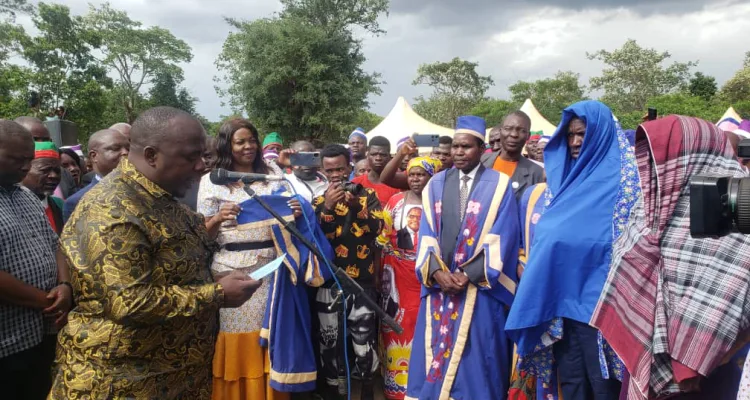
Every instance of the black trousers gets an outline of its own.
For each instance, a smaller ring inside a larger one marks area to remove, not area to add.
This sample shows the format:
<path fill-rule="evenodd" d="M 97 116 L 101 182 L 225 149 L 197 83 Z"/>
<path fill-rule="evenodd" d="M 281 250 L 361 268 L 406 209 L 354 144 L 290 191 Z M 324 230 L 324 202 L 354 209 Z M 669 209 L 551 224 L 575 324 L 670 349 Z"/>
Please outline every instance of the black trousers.
<path fill-rule="evenodd" d="M 340 314 L 342 305 L 341 300 L 334 302 L 337 289 L 321 288 L 317 292 L 316 305 L 320 327 L 319 345 L 321 368 L 319 375 L 323 377 L 327 386 L 331 387 L 339 385 L 339 379 L 344 379 L 346 374 L 341 374 L 339 360 L 343 361 L 343 346 L 347 346 L 351 374 L 352 378 L 371 383 L 379 365 L 377 350 L 378 326 L 378 320 L 377 315 L 355 296 L 351 296 L 347 299 L 346 308 L 347 328 L 348 332 L 347 343 L 342 343 Z M 365 287 L 365 294 L 377 300 L 377 293 L 374 288 Z"/>
<path fill-rule="evenodd" d="M 598 331 L 591 326 L 573 320 L 565 319 L 563 329 L 563 339 L 553 345 L 553 351 L 558 368 L 559 378 L 564 400 L 618 400 L 622 383 L 615 379 L 604 379 L 601 373 L 597 337 Z"/>
<path fill-rule="evenodd" d="M 56 343 L 56 335 L 45 335 L 42 342 L 36 346 L 0 359 L 0 395 L 3 399 L 24 400 L 43 400 L 47 398 L 52 385 L 52 367 L 54 362 Z"/>

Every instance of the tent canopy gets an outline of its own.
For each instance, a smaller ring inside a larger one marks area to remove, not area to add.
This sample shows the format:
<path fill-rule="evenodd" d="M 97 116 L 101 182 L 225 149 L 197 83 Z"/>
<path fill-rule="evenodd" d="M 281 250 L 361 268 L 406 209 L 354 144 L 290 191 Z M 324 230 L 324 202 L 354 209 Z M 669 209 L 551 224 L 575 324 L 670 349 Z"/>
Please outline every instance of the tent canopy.
<path fill-rule="evenodd" d="M 552 136 L 558 127 L 552 124 L 541 115 L 532 102 L 531 99 L 526 99 L 520 110 L 527 114 L 531 120 L 531 132 L 537 132 L 541 131 L 546 136 Z"/>
<path fill-rule="evenodd" d="M 392 152 L 395 152 L 398 141 L 415 133 L 420 134 L 434 134 L 453 137 L 453 129 L 440 126 L 432 123 L 426 120 L 417 114 L 403 97 L 399 97 L 396 103 L 392 109 L 382 122 L 366 134 L 368 141 L 376 136 L 382 136 L 390 140 Z"/>
<path fill-rule="evenodd" d="M 726 112 L 724 114 L 719 120 L 717 123 L 718 124 L 725 120 L 730 119 L 734 120 L 738 123 L 742 121 L 742 119 L 736 111 L 731 105 Z"/>

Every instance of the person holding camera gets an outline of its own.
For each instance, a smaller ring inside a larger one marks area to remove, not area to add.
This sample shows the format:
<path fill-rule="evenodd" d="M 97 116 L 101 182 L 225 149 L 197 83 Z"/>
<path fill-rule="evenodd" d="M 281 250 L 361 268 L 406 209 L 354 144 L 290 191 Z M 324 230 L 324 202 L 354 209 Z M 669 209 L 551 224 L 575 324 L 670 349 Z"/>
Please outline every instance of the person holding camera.
<path fill-rule="evenodd" d="M 379 272 L 380 255 L 375 242 L 383 226 L 383 211 L 375 191 L 346 181 L 351 172 L 349 151 L 341 145 L 328 145 L 321 153 L 323 172 L 331 184 L 324 195 L 316 197 L 313 202 L 318 221 L 335 252 L 334 262 L 362 287 L 365 295 L 376 298 L 376 277 Z M 357 295 L 342 297 L 334 281 L 329 281 L 319 289 L 316 299 L 320 328 L 320 345 L 322 369 L 318 375 L 325 379 L 321 394 L 327 399 L 335 399 L 341 391 L 336 389 L 345 379 L 343 364 L 344 346 L 349 347 L 351 377 L 362 381 L 362 399 L 373 399 L 373 379 L 379 365 L 377 350 L 378 320 L 375 313 Z M 344 336 L 340 331 L 343 326 L 339 318 L 341 314 L 345 317 L 349 332 L 347 343 L 340 342 Z"/>

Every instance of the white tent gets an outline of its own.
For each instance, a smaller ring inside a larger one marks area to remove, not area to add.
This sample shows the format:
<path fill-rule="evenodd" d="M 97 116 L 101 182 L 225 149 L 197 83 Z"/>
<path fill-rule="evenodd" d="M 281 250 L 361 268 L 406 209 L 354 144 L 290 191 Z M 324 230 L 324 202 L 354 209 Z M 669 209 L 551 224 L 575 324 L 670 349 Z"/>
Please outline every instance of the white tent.
<path fill-rule="evenodd" d="M 729 108 L 719 120 L 717 123 L 718 124 L 727 119 L 732 119 L 738 123 L 742 121 L 742 119 L 732 106 L 729 107 Z"/>
<path fill-rule="evenodd" d="M 415 133 L 422 134 L 437 134 L 441 136 L 448 136 L 453 137 L 454 130 L 431 123 L 420 116 L 415 112 L 403 97 L 399 97 L 396 103 L 392 109 L 382 122 L 366 134 L 368 141 L 375 136 L 381 136 L 386 137 L 390 141 L 393 153 L 395 151 L 398 141 Z"/>
<path fill-rule="evenodd" d="M 537 132 L 542 131 L 544 136 L 552 136 L 558 127 L 552 124 L 543 117 L 536 108 L 532 102 L 531 99 L 527 99 L 524 103 L 520 109 L 530 117 L 531 121 L 531 132 Z"/>

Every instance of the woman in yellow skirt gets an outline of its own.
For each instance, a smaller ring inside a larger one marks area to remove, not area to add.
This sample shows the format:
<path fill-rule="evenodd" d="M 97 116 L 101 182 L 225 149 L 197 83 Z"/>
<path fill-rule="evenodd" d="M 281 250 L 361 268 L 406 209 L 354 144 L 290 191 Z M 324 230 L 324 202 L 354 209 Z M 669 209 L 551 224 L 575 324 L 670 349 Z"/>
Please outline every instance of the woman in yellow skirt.
<path fill-rule="evenodd" d="M 267 349 L 261 347 L 259 339 L 268 293 L 268 281 L 264 281 L 253 297 L 242 306 L 234 309 L 220 309 L 220 327 L 213 363 L 213 400 L 287 400 L 290 394 L 273 391 L 269 385 L 269 362 Z M 277 257 L 272 238 L 272 228 L 247 230 L 237 229 L 236 217 L 240 210 L 238 204 L 250 198 L 240 185 L 214 185 L 207 174 L 201 181 L 198 196 L 198 212 L 204 215 L 209 232 L 215 234 L 220 248 L 215 254 L 211 268 L 214 275 L 237 270 L 249 273 L 263 266 Z M 258 132 L 251 122 L 244 119 L 234 119 L 224 123 L 220 129 L 217 138 L 217 160 L 216 167 L 238 172 L 282 175 L 280 168 L 273 162 L 266 163 L 262 158 Z M 269 195 L 281 188 L 284 182 L 254 182 L 251 187 L 259 195 Z M 290 204 L 294 209 L 299 204 Z"/>

